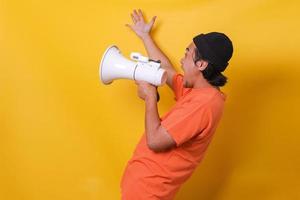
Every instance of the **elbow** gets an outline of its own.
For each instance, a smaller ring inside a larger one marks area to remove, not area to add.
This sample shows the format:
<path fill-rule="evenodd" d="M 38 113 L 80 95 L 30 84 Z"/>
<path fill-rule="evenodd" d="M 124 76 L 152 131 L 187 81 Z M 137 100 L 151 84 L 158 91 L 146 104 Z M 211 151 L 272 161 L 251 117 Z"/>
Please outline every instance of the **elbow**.
<path fill-rule="evenodd" d="M 147 138 L 147 144 L 148 148 L 154 152 L 158 153 L 159 152 L 163 151 L 163 147 L 162 146 L 157 138 L 152 137 L 150 138 L 151 137 Z M 152 133 L 151 135 L 153 135 Z"/>
<path fill-rule="evenodd" d="M 169 151 L 171 149 L 176 145 L 171 144 L 173 145 L 166 145 L 162 143 L 147 143 L 148 148 L 154 152 L 156 153 Z"/>
<path fill-rule="evenodd" d="M 159 153 L 157 152 L 162 152 L 167 151 L 174 147 L 176 147 L 176 143 L 175 142 L 169 135 L 169 134 L 163 132 L 164 129 L 158 129 L 158 131 L 155 137 L 154 136 L 150 137 L 147 137 L 147 144 L 148 148 L 154 152 Z M 151 135 L 155 135 L 153 134 L 148 134 Z"/>
<path fill-rule="evenodd" d="M 164 151 L 165 149 L 160 146 L 159 145 L 154 143 L 150 143 L 148 142 L 147 144 L 149 149 L 155 152 L 156 153 Z"/>

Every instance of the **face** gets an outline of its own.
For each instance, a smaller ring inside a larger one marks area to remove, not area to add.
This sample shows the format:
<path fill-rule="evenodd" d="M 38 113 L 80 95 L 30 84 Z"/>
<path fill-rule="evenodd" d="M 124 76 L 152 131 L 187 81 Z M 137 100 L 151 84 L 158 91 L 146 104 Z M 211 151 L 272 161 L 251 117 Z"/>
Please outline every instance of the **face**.
<path fill-rule="evenodd" d="M 193 87 L 193 84 L 196 76 L 199 75 L 200 72 L 194 61 L 195 53 L 195 49 L 196 47 L 194 43 L 193 42 L 186 48 L 185 55 L 181 60 L 181 68 L 183 69 L 184 73 L 184 77 L 183 79 L 184 83 L 184 87 L 188 87 L 189 88 Z"/>

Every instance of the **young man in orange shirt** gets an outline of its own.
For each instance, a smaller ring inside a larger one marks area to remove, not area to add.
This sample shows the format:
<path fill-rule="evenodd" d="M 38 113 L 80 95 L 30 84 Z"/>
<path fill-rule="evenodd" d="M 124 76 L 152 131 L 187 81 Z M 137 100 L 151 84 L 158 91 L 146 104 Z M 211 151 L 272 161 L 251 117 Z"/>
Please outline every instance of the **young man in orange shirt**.
<path fill-rule="evenodd" d="M 195 169 L 202 159 L 215 131 L 222 114 L 224 103 L 226 96 L 220 91 L 219 87 L 225 85 L 227 78 L 221 73 L 225 70 L 232 55 L 233 49 L 231 41 L 225 34 L 216 32 L 197 35 L 186 49 L 185 57 L 181 59 L 182 68 L 184 72 L 184 76 L 176 72 L 169 60 L 158 47 L 151 37 L 150 33 L 156 17 L 153 17 L 149 23 L 145 23 L 141 10 L 135 11 L 131 14 L 133 25 L 126 24 L 142 39 L 150 59 L 161 61 L 161 65 L 168 73 L 167 85 L 174 91 L 176 103 L 169 112 L 160 118 L 158 113 L 157 104 L 157 96 L 156 87 L 143 81 L 136 82 L 138 86 L 138 96 L 145 101 L 146 108 L 145 115 L 145 132 L 139 142 L 131 158 L 128 162 L 121 181 L 121 194 L 123 200 L 172 200 L 182 184 L 190 177 Z"/>

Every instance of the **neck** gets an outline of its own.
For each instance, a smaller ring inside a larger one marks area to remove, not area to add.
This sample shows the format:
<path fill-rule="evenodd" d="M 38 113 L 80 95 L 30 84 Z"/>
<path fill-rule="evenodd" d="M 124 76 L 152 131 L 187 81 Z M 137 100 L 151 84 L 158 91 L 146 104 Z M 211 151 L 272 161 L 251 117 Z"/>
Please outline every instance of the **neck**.
<path fill-rule="evenodd" d="M 192 88 L 197 89 L 208 87 L 216 88 L 216 89 L 220 90 L 219 87 L 211 85 L 203 76 L 202 73 L 199 77 L 198 75 L 197 78 L 195 80 Z"/>

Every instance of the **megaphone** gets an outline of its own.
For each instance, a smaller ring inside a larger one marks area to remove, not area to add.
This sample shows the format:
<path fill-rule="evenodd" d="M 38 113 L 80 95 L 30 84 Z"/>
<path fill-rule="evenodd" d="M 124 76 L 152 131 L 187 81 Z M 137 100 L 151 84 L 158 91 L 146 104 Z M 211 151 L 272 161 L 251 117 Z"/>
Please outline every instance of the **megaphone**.
<path fill-rule="evenodd" d="M 166 83 L 167 77 L 167 72 L 160 67 L 160 61 L 156 61 L 152 60 L 147 57 L 143 56 L 140 54 L 135 52 L 131 53 L 131 60 L 124 57 L 119 49 L 116 45 L 110 45 L 106 50 L 102 57 L 101 62 L 99 68 L 99 75 L 101 80 L 103 84 L 108 84 L 112 83 L 115 79 L 128 79 L 140 81 L 140 80 L 145 81 L 152 84 L 156 86 L 160 86 Z"/>

